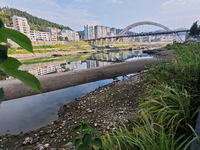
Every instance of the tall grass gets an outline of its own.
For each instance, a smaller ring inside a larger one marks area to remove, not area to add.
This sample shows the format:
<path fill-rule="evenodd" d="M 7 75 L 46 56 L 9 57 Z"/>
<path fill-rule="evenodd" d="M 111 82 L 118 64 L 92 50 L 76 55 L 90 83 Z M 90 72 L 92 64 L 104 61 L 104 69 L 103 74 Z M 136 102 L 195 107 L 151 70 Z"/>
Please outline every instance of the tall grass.
<path fill-rule="evenodd" d="M 133 125 L 131 130 L 127 130 L 126 126 L 116 128 L 116 129 L 102 137 L 105 149 L 119 149 L 158 150 L 176 150 L 189 149 L 193 140 L 194 128 L 196 123 L 197 113 L 200 107 L 200 43 L 193 43 L 188 45 L 176 44 L 171 46 L 176 57 L 167 63 L 162 63 L 152 66 L 146 76 L 146 80 L 147 88 L 145 93 L 146 97 L 140 100 L 139 110 L 134 120 L 133 118 Z"/>

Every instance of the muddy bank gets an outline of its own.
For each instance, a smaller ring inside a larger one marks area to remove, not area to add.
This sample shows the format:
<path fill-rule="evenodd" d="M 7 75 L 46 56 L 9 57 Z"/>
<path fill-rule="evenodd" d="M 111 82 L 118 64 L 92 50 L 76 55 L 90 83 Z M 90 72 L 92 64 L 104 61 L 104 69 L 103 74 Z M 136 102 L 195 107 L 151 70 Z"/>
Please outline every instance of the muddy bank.
<path fill-rule="evenodd" d="M 52 91 L 69 87 L 82 84 L 101 80 L 106 79 L 108 79 L 133 73 L 144 70 L 145 66 L 152 64 L 158 63 L 159 61 L 158 59 L 154 58 L 146 58 L 148 59 L 143 59 L 126 62 L 119 63 L 101 67 L 93 68 L 82 70 L 67 72 L 54 74 L 39 76 L 37 77 L 39 80 L 41 84 L 42 88 L 42 92 L 44 93 Z M 4 87 L 5 96 L 5 100 L 13 99 L 31 95 L 38 94 L 38 93 L 18 80 L 7 80 L 5 81 L 1 81 L 0 87 Z"/>

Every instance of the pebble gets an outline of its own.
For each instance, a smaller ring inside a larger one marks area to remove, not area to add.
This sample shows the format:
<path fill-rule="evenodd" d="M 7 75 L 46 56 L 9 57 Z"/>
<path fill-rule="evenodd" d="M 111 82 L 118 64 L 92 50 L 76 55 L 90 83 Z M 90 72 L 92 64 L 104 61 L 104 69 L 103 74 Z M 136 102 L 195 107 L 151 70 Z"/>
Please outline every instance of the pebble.
<path fill-rule="evenodd" d="M 45 133 L 50 134 L 54 131 L 50 130 L 49 130 Z"/>
<path fill-rule="evenodd" d="M 25 145 L 29 144 L 33 144 L 33 138 L 31 137 L 27 137 L 26 139 L 25 137 L 25 141 L 21 144 Z"/>
<path fill-rule="evenodd" d="M 45 144 L 44 147 L 47 148 L 49 147 L 49 144 Z"/>

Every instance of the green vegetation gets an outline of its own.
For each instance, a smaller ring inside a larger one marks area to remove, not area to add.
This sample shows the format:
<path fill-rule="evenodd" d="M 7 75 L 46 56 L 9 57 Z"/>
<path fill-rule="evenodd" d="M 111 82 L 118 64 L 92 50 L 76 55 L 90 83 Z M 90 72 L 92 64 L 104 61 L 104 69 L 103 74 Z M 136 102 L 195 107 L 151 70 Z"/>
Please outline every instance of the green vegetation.
<path fill-rule="evenodd" d="M 80 41 L 72 41 L 70 42 L 75 44 L 82 45 L 88 45 L 89 47 L 89 43 L 88 42 Z"/>
<path fill-rule="evenodd" d="M 58 42 L 59 41 L 63 41 L 64 40 L 63 37 L 59 36 L 60 37 L 57 37 Z"/>
<path fill-rule="evenodd" d="M 193 43 L 188 45 L 176 44 L 172 45 L 170 49 L 173 49 L 176 56 L 175 60 L 168 61 L 167 63 L 163 62 L 148 68 L 149 72 L 144 78 L 146 81 L 146 87 L 145 98 L 140 100 L 139 111 L 134 119 L 132 120 L 133 124 L 131 129 L 127 129 L 125 125 L 122 127 L 116 127 L 109 133 L 101 137 L 103 144 L 105 150 L 115 149 L 132 150 L 152 150 L 156 149 L 167 150 L 189 150 L 192 142 L 195 138 L 193 139 L 194 132 L 193 128 L 195 127 L 197 116 L 200 106 L 200 57 L 200 43 Z M 196 139 L 200 142 L 200 141 L 196 135 Z"/>
<path fill-rule="evenodd" d="M 52 27 L 60 29 L 67 29 L 71 30 L 70 28 L 65 26 L 54 23 L 37 17 L 31 15 L 26 12 L 24 12 L 14 8 L 4 7 L 0 8 L 0 17 L 8 27 L 9 26 L 12 24 L 12 16 L 15 15 L 21 16 L 26 18 L 28 21 L 29 26 L 30 24 L 30 29 L 33 30 L 42 31 L 46 31 L 46 27 Z"/>
<path fill-rule="evenodd" d="M 38 92 L 41 93 L 41 86 L 39 80 L 34 76 L 25 71 L 18 70 L 19 66 L 22 65 L 17 59 L 10 57 L 7 56 L 8 49 L 7 46 L 2 45 L 1 43 L 7 41 L 7 37 L 8 38 L 12 40 L 22 47 L 26 49 L 28 51 L 33 53 L 33 50 L 30 39 L 26 36 L 18 31 L 7 28 L 4 27 L 4 24 L 0 18 L 0 70 L 6 74 L 10 76 L 12 76 L 18 79 Z M 3 88 L 0 88 L 0 103 L 4 98 L 4 93 Z"/>
<path fill-rule="evenodd" d="M 197 25 L 198 21 L 195 22 L 194 22 L 190 29 L 190 33 L 188 33 L 192 36 L 197 36 L 199 33 L 198 23 Z"/>
<path fill-rule="evenodd" d="M 93 48 L 93 47 L 89 45 L 87 47 L 81 46 L 81 47 L 73 45 L 45 45 L 41 46 L 33 46 L 33 49 L 34 53 L 40 53 L 51 52 L 55 52 L 59 51 L 64 52 L 69 51 L 67 52 L 74 51 L 90 50 L 94 49 Z M 24 49 L 20 47 L 16 48 L 11 47 L 13 48 L 9 48 L 8 50 L 8 54 L 24 54 L 29 53 Z"/>
<path fill-rule="evenodd" d="M 74 134 L 77 132 L 81 132 L 80 136 L 76 137 L 73 141 L 68 143 L 67 146 L 69 146 L 74 145 L 76 150 L 92 150 L 96 149 L 103 150 L 103 147 L 101 139 L 98 137 L 102 134 L 100 132 L 95 129 L 93 129 L 90 127 L 88 127 L 88 123 L 90 123 L 87 121 L 78 121 L 80 122 L 76 123 L 76 127 L 74 129 L 73 135 Z"/>
<path fill-rule="evenodd" d="M 44 63 L 57 61 L 68 60 L 69 63 L 73 61 L 85 60 L 89 58 L 91 54 L 73 54 L 75 55 L 70 55 L 59 57 L 61 58 L 50 57 L 38 58 L 34 59 L 24 60 L 21 61 L 23 65 L 24 64 L 29 64 Z"/>

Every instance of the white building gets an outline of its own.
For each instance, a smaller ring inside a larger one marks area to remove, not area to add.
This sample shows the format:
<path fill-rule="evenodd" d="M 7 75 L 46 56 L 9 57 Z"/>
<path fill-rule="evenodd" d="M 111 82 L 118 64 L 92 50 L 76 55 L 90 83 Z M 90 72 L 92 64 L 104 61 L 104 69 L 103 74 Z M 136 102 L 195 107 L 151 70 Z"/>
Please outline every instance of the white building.
<path fill-rule="evenodd" d="M 13 25 L 14 29 L 21 32 L 22 33 L 29 37 L 30 37 L 30 26 L 29 26 L 26 18 L 19 16 L 15 15 L 12 17 Z"/>
<path fill-rule="evenodd" d="M 50 41 L 51 39 L 50 33 L 48 32 L 42 32 L 34 30 L 30 30 L 30 40 L 33 41 Z"/>
<path fill-rule="evenodd" d="M 95 38 L 95 33 L 94 26 L 89 26 L 88 38 L 91 39 Z"/>
<path fill-rule="evenodd" d="M 106 37 L 111 35 L 111 28 L 104 26 L 95 25 L 97 26 L 91 26 L 85 25 L 84 28 L 85 37 L 83 38 L 87 39 L 91 39 L 95 38 Z"/>
<path fill-rule="evenodd" d="M 61 34 L 61 35 L 63 38 L 68 37 L 68 40 L 71 41 L 79 41 L 79 37 L 78 33 L 72 30 L 62 29 Z"/>
<path fill-rule="evenodd" d="M 51 37 L 51 41 L 57 41 L 57 28 L 47 27 L 46 26 L 46 31 L 50 33 Z"/>

